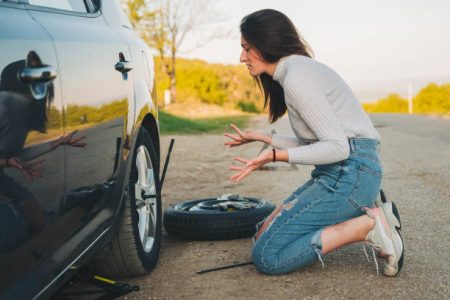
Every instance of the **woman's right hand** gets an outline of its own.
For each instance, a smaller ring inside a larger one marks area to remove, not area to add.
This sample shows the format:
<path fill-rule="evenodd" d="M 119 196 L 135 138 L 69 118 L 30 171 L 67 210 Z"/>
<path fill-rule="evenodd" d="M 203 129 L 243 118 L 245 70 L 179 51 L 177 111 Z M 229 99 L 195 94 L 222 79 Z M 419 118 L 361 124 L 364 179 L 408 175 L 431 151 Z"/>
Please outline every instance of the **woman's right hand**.
<path fill-rule="evenodd" d="M 250 131 L 242 131 L 235 125 L 230 123 L 230 127 L 236 132 L 236 134 L 226 133 L 224 135 L 229 138 L 232 139 L 223 144 L 229 147 L 234 147 L 251 142 L 258 140 L 258 134 L 254 132 Z"/>

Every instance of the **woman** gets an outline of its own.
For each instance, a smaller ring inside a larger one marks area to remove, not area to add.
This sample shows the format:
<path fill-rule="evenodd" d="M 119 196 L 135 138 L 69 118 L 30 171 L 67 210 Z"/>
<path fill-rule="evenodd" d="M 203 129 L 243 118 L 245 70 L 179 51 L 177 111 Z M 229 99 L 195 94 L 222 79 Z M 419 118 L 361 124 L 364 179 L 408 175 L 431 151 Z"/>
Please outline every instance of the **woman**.
<path fill-rule="evenodd" d="M 270 162 L 280 161 L 315 166 L 311 179 L 291 194 L 264 222 L 254 237 L 253 262 L 259 271 L 268 274 L 281 274 L 301 268 L 314 262 L 318 259 L 322 262 L 322 256 L 346 244 L 365 241 L 380 251 L 380 256 L 385 258 L 383 273 L 387 276 L 394 276 L 400 271 L 403 261 L 403 243 L 399 232 L 400 222 L 394 214 L 391 201 L 380 207 L 374 207 L 375 199 L 380 189 L 382 169 L 378 156 L 380 136 L 348 86 L 332 69 L 312 59 L 311 51 L 306 42 L 300 37 L 293 24 L 285 15 L 275 10 L 265 9 L 246 16 L 240 24 L 242 52 L 240 61 L 244 63 L 264 93 L 265 106 L 269 108 L 269 119 L 272 124 L 287 111 L 292 129 L 295 134 L 294 138 L 275 135 L 267 135 L 252 131 L 243 132 L 232 124 L 236 134 L 226 134 L 231 140 L 225 143 L 230 148 L 254 141 L 261 141 L 275 148 L 271 151 L 265 151 L 254 159 L 234 158 L 245 165 L 229 167 L 237 172 L 229 178 L 236 184 L 253 171 Z"/>

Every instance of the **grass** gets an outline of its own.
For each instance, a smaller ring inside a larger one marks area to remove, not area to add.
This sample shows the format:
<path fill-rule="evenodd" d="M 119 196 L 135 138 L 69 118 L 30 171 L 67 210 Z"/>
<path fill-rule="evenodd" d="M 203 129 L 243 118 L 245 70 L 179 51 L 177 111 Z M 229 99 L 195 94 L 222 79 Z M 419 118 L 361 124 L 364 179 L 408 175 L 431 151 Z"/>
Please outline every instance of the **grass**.
<path fill-rule="evenodd" d="M 159 121 L 161 134 L 165 135 L 170 134 L 192 134 L 209 133 L 213 134 L 222 133 L 229 130 L 229 124 L 232 123 L 242 128 L 246 126 L 247 122 L 250 120 L 250 116 L 246 115 L 232 116 L 227 117 L 205 118 L 188 119 L 172 115 L 160 110 L 159 115 Z"/>

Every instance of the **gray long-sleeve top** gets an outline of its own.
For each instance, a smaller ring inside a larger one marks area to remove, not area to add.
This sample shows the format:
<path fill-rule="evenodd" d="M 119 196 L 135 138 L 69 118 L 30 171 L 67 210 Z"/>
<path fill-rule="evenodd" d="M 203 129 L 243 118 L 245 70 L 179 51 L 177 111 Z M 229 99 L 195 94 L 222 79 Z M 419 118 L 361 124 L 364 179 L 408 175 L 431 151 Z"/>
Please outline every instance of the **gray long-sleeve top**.
<path fill-rule="evenodd" d="M 348 138 L 368 138 L 380 140 L 380 137 L 367 114 L 363 109 L 350 88 L 338 74 L 327 66 L 308 57 L 299 55 L 292 55 L 282 58 L 279 62 L 274 72 L 273 79 L 281 84 L 283 88 L 290 122 L 295 137 L 289 137 L 277 135 L 272 136 L 272 146 L 278 149 L 287 149 L 290 163 L 313 165 L 319 165 L 337 162 L 348 158 L 349 154 Z"/>

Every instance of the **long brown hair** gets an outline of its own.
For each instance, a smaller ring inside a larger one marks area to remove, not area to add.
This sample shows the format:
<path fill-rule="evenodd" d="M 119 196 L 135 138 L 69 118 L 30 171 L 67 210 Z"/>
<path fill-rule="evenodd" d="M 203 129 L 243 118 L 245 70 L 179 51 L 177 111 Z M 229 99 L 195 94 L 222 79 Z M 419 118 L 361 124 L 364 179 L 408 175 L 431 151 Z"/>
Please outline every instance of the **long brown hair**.
<path fill-rule="evenodd" d="M 252 13 L 243 18 L 240 25 L 240 31 L 245 40 L 260 53 L 262 57 L 266 62 L 273 63 L 277 62 L 283 57 L 294 54 L 297 54 L 309 57 L 313 57 L 313 52 L 309 45 L 301 36 L 289 18 L 281 12 L 271 9 L 264 9 Z M 283 89 L 279 83 L 273 80 L 272 76 L 265 73 L 254 77 L 259 87 L 262 91 L 264 95 L 264 108 L 269 107 L 269 120 L 272 124 L 285 113 L 287 108 L 285 102 Z"/>

